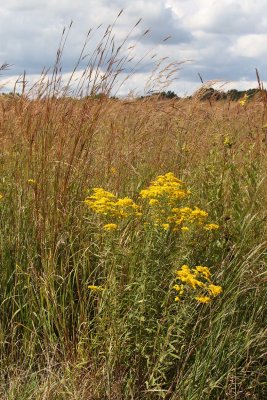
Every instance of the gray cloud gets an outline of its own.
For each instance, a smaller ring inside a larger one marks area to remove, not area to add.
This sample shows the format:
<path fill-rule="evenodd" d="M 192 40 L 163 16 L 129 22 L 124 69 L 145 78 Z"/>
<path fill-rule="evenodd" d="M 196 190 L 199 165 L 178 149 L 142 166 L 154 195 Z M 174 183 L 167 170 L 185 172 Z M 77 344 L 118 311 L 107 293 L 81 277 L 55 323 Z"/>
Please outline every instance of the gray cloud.
<path fill-rule="evenodd" d="M 220 79 L 244 83 L 255 80 L 255 67 L 259 68 L 262 80 L 267 80 L 267 52 L 265 44 L 267 37 L 267 19 L 265 11 L 265 0 L 252 1 L 248 0 L 180 0 L 112 0 L 87 0 L 78 0 L 74 2 L 70 0 L 11 0 L 0 6 L 0 33 L 2 41 L 0 51 L 0 63 L 7 62 L 13 65 L 11 71 L 6 72 L 5 76 L 21 74 L 25 69 L 29 75 L 40 73 L 44 66 L 48 67 L 53 65 L 63 28 L 69 25 L 70 21 L 74 21 L 63 56 L 63 71 L 67 73 L 71 71 L 78 57 L 87 33 L 90 28 L 103 24 L 88 44 L 87 53 L 92 53 L 106 26 L 114 21 L 122 7 L 124 11 L 114 27 L 115 41 L 118 47 L 139 18 L 143 19 L 131 34 L 128 45 L 137 45 L 132 54 L 141 59 L 152 47 L 154 51 L 137 65 L 141 87 L 153 66 L 149 58 L 155 52 L 160 56 L 180 61 L 193 60 L 190 64 L 185 65 L 180 73 L 180 79 L 193 88 L 198 80 L 198 71 L 205 80 Z M 130 72 L 134 62 L 125 65 L 125 73 Z M 133 84 L 138 86 L 138 79 L 134 79 Z M 168 41 L 163 42 L 163 38 L 171 36 Z M 142 35 L 149 28 L 148 35 Z M 124 55 L 128 51 L 126 45 Z M 173 84 L 178 88 L 180 84 Z"/>

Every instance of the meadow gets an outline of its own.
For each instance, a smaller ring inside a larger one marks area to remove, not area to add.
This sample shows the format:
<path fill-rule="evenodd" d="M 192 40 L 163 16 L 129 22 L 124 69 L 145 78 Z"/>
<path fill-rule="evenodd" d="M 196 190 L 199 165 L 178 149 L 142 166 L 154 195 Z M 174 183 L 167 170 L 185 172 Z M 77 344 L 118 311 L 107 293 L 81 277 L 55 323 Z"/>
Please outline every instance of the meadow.
<path fill-rule="evenodd" d="M 266 175 L 267 167 L 267 100 L 264 92 L 252 101 L 200 101 L 197 95 L 189 99 L 169 100 L 153 97 L 140 99 L 118 100 L 106 96 L 77 98 L 51 95 L 51 91 L 34 99 L 24 93 L 20 96 L 0 96 L 0 336 L 0 398 L 7 400 L 73 400 L 169 399 L 174 400 L 263 400 L 266 396 L 266 333 L 267 193 Z"/>

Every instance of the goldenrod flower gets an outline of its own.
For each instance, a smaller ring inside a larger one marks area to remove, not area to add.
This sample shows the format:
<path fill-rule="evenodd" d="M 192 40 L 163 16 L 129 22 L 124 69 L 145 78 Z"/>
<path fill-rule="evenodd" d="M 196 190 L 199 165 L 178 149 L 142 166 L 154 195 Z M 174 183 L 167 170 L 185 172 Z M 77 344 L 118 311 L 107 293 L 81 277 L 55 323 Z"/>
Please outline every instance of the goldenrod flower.
<path fill-rule="evenodd" d="M 4 197 L 2 193 L 1 192 L 0 195 L 0 202 Z"/>
<path fill-rule="evenodd" d="M 29 179 L 28 178 L 27 183 L 33 186 L 36 185 L 36 181 L 33 179 Z"/>
<path fill-rule="evenodd" d="M 201 303 L 208 303 L 211 301 L 221 293 L 222 293 L 222 287 L 215 285 L 211 282 L 211 273 L 208 267 L 204 266 L 196 266 L 193 268 L 191 268 L 187 265 L 183 265 L 176 273 L 178 283 L 173 286 L 173 289 L 177 291 L 179 296 L 183 295 L 186 291 L 189 294 L 193 292 L 194 294 L 194 299 Z"/>
<path fill-rule="evenodd" d="M 190 286 L 194 289 L 197 287 L 203 287 L 204 285 L 200 280 L 196 279 L 196 274 L 191 272 L 190 268 L 186 265 L 184 265 L 180 268 L 182 269 L 176 271 L 177 277 L 180 281 Z"/>
<path fill-rule="evenodd" d="M 211 298 L 207 296 L 198 296 L 194 298 L 196 299 L 194 300 L 196 300 L 201 303 L 209 303 L 211 300 Z"/>
<path fill-rule="evenodd" d="M 88 285 L 88 287 L 91 291 L 96 292 L 100 292 L 104 290 L 105 289 L 101 286 L 92 285 Z"/>
<path fill-rule="evenodd" d="M 180 180 L 171 172 L 164 175 L 159 175 L 155 180 L 151 182 L 150 186 L 140 192 L 140 196 L 145 199 L 150 199 L 149 204 L 153 206 L 154 205 L 158 204 L 159 201 L 164 201 L 168 204 L 175 204 L 176 200 L 182 199 L 188 196 L 191 193 L 183 187 L 184 183 Z"/>
<path fill-rule="evenodd" d="M 191 211 L 191 218 L 194 222 L 194 220 L 198 220 L 200 222 L 208 216 L 208 213 L 206 211 L 199 209 L 201 208 L 195 207 L 195 209 Z"/>
<path fill-rule="evenodd" d="M 185 144 L 183 144 L 181 150 L 184 152 L 190 152 L 191 149 L 190 146 L 189 146 Z"/>
<path fill-rule="evenodd" d="M 179 285 L 177 284 L 173 286 L 173 289 L 177 291 L 179 294 L 180 295 L 182 295 L 184 292 L 184 285 Z"/>
<path fill-rule="evenodd" d="M 206 220 L 209 214 L 198 207 L 182 207 L 179 203 L 190 195 L 190 191 L 186 189 L 184 183 L 176 177 L 171 171 L 164 175 L 160 175 L 145 189 L 140 191 L 140 197 L 144 199 L 148 200 L 149 211 L 148 218 L 155 226 L 167 231 L 178 232 L 185 232 L 189 230 L 190 225 L 203 228 L 208 231 L 218 229 L 218 225 L 212 223 L 207 225 Z M 107 191 L 102 188 L 93 188 L 92 194 L 84 200 L 85 204 L 94 212 L 108 217 L 112 220 L 123 219 L 130 217 L 139 217 L 142 215 L 140 206 L 135 203 L 130 197 L 119 198 L 114 194 Z M 104 230 L 112 230 L 116 227 L 107 225 Z M 144 220 L 144 225 L 148 222 Z"/>
<path fill-rule="evenodd" d="M 165 223 L 161 225 L 163 229 L 167 231 L 169 229 L 170 225 L 167 223 Z"/>
<path fill-rule="evenodd" d="M 233 143 L 232 142 L 228 136 L 226 136 L 223 143 L 224 143 L 224 145 L 228 147 L 232 147 Z"/>
<path fill-rule="evenodd" d="M 239 104 L 242 106 L 244 106 L 247 102 L 249 97 L 246 93 L 243 98 L 239 100 Z"/>
<path fill-rule="evenodd" d="M 182 208 L 174 207 L 176 208 L 172 208 L 171 213 L 168 218 L 167 217 L 168 221 L 173 223 L 177 226 L 177 225 L 182 227 L 182 226 L 185 222 L 189 222 L 190 224 L 195 223 L 199 225 L 203 224 L 205 219 L 208 217 L 208 213 L 206 211 L 199 209 L 201 208 L 196 207 L 193 209 L 189 207 L 180 207 Z"/>
<path fill-rule="evenodd" d="M 201 227 L 205 226 L 207 231 L 208 230 L 216 229 L 216 224 L 205 224 L 208 214 L 207 212 L 197 207 L 192 208 L 190 207 L 182 207 L 178 204 L 190 195 L 190 191 L 186 189 L 185 184 L 175 176 L 172 172 L 169 172 L 164 175 L 157 176 L 155 180 L 151 182 L 149 186 L 145 189 L 141 190 L 140 195 L 141 198 L 148 200 L 149 210 L 149 217 L 155 226 L 159 226 L 165 230 L 169 229 L 174 232 L 185 232 L 189 230 L 188 224 L 192 224 Z"/>
<path fill-rule="evenodd" d="M 208 267 L 202 266 L 196 266 L 193 270 L 196 274 L 197 275 L 201 274 L 205 279 L 209 281 L 211 276 L 211 273 Z"/>
<path fill-rule="evenodd" d="M 222 288 L 223 287 L 219 286 L 212 284 L 211 284 L 208 286 L 208 290 L 211 296 L 215 297 L 222 293 Z"/>
<path fill-rule="evenodd" d="M 212 223 L 210 224 L 206 224 L 204 227 L 204 229 L 208 231 L 215 230 L 219 229 L 219 225 L 217 224 Z"/>
<path fill-rule="evenodd" d="M 149 205 L 153 206 L 154 205 L 158 205 L 159 204 L 159 200 L 155 199 L 151 199 L 150 198 Z"/>
<path fill-rule="evenodd" d="M 101 188 L 93 188 L 93 194 L 85 199 L 84 202 L 90 209 L 96 213 L 105 215 L 111 217 L 117 217 L 122 219 L 133 215 L 140 216 L 140 207 L 133 202 L 133 200 L 128 197 L 122 198 L 118 198 L 113 194 Z"/>
<path fill-rule="evenodd" d="M 103 227 L 104 230 L 108 231 L 112 231 L 117 230 L 118 226 L 117 224 L 113 223 L 108 223 L 110 224 L 105 224 Z"/>

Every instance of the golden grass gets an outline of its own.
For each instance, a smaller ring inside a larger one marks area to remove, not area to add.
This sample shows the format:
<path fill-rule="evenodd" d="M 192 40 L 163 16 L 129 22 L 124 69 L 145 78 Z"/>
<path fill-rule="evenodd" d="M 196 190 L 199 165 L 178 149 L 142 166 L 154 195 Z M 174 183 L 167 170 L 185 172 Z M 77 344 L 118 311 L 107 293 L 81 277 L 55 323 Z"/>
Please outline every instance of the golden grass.
<path fill-rule="evenodd" d="M 140 399 L 192 400 L 205 399 L 263 399 L 266 368 L 264 361 L 266 330 L 263 320 L 267 299 L 263 287 L 266 267 L 267 141 L 266 131 L 267 113 L 265 93 L 242 106 L 238 102 L 222 101 L 199 101 L 198 95 L 190 99 L 166 100 L 155 97 L 130 100 L 115 100 L 105 96 L 95 96 L 104 88 L 109 95 L 116 72 L 113 68 L 118 53 L 115 48 L 108 64 L 105 79 L 95 81 L 82 98 L 67 96 L 60 83 L 60 52 L 52 75 L 44 85 L 44 76 L 35 88 L 37 95 L 33 100 L 33 90 L 23 90 L 22 96 L 0 96 L 0 275 L 0 368 L 3 373 L 0 379 L 0 397 L 4 399 L 65 399 L 99 400 Z M 119 232 L 102 232 L 98 217 L 88 211 L 84 201 L 93 187 L 101 187 L 121 197 L 130 196 L 134 201 L 153 178 L 171 171 L 192 190 L 191 201 L 208 212 L 212 222 L 220 225 L 219 231 L 193 234 L 185 239 L 156 229 L 138 230 L 138 222 L 128 221 Z M 211 305 L 197 305 L 189 299 L 178 304 L 172 289 L 175 273 L 183 264 L 209 267 L 215 280 L 223 289 L 222 296 Z M 89 78 L 93 79 L 97 64 L 100 71 L 106 62 L 105 54 L 98 49 L 88 65 Z M 107 49 L 113 44 L 111 32 L 107 29 L 106 36 L 112 41 L 105 44 Z M 95 288 L 105 287 L 109 290 L 89 290 L 88 286 Z M 177 68 L 177 64 L 171 64 L 166 70 Z M 75 90 L 80 95 L 84 83 Z"/>

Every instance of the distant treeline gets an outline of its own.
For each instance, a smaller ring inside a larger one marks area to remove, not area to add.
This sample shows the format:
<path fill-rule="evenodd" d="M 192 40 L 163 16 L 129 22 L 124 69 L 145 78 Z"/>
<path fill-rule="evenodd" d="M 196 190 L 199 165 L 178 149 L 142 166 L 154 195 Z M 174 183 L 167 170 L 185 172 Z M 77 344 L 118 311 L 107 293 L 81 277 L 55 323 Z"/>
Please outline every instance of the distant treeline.
<path fill-rule="evenodd" d="M 174 91 L 168 90 L 170 91 L 155 92 L 151 94 L 144 96 L 140 96 L 139 99 L 151 98 L 156 97 L 162 99 L 176 99 L 178 100 L 184 98 L 190 99 L 197 96 L 200 101 L 211 100 L 219 101 L 229 99 L 227 100 L 236 101 L 241 100 L 245 95 L 249 99 L 253 99 L 256 95 L 264 92 L 267 96 L 267 90 L 263 89 L 256 88 L 245 90 L 241 90 L 233 89 L 226 91 L 220 91 L 211 87 L 209 88 L 200 88 L 194 95 L 185 97 L 179 97 Z M 103 93 L 99 93 L 91 96 L 85 96 L 92 98 L 99 99 L 108 97 L 112 99 L 119 100 L 119 98 L 114 96 L 108 96 Z M 21 97 L 20 93 L 12 92 L 7 93 L 1 93 L 0 96 L 17 97 Z"/>
<path fill-rule="evenodd" d="M 200 91 L 199 90 L 200 100 L 211 100 L 209 99 L 218 100 L 223 100 L 228 99 L 233 101 L 237 101 L 247 96 L 249 100 L 253 98 L 258 94 L 263 92 L 267 93 L 266 90 L 261 90 L 258 88 L 243 90 L 242 91 L 235 89 L 228 90 L 227 92 L 217 90 L 213 88 L 207 88 L 207 89 L 203 91 L 204 92 Z"/>
<path fill-rule="evenodd" d="M 209 88 L 202 88 L 198 90 L 195 94 L 201 101 L 210 100 L 214 100 L 218 101 L 227 99 L 233 101 L 237 101 L 241 99 L 246 95 L 250 99 L 254 98 L 258 94 L 263 92 L 267 95 L 267 90 L 261 90 L 258 88 L 243 90 L 232 89 L 227 91 L 223 91 L 217 90 L 211 87 Z M 156 96 L 165 99 L 181 99 L 174 91 L 170 91 L 165 92 L 165 91 L 157 93 L 147 96 L 141 96 L 141 98 L 148 97 L 152 97 Z M 189 99 L 194 96 L 188 96 Z"/>

